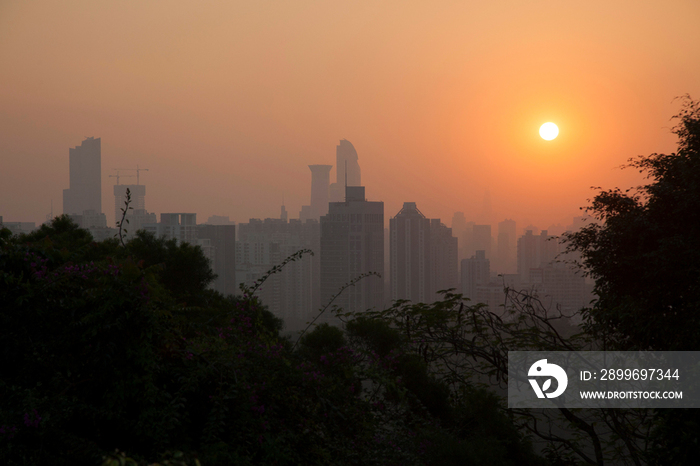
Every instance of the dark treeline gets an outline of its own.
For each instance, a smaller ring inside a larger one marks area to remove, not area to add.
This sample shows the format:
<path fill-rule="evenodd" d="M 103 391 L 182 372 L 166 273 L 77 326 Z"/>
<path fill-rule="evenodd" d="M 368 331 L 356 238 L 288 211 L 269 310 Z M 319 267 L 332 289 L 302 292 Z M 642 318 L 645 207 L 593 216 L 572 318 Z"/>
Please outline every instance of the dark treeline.
<path fill-rule="evenodd" d="M 142 232 L 124 244 L 117 239 L 98 242 L 64 216 L 28 235 L 12 236 L 7 229 L 0 232 L 0 461 L 4 464 L 198 464 L 375 464 L 379 465 L 694 464 L 699 455 L 700 417 L 694 410 L 507 410 L 495 392 L 480 385 L 487 381 L 502 387 L 507 380 L 507 352 L 514 350 L 697 350 L 700 330 L 700 110 L 688 99 L 675 130 L 680 139 L 677 154 L 641 157 L 629 163 L 649 176 L 649 184 L 630 191 L 600 191 L 589 210 L 601 221 L 567 237 L 570 250 L 579 253 L 585 270 L 596 280 L 596 302 L 582 312 L 583 326 L 572 328 L 561 314 L 544 308 L 536 298 L 507 289 L 508 304 L 501 317 L 448 291 L 443 300 L 432 304 L 397 303 L 388 309 L 351 315 L 338 311 L 340 326 L 318 325 L 298 339 L 283 336 L 283 322 L 269 312 L 250 287 L 237 296 L 224 296 L 207 288 L 214 277 L 199 247 L 158 239 Z"/>
<path fill-rule="evenodd" d="M 132 460 L 216 464 L 535 464 L 539 461 L 490 393 L 472 387 L 464 404 L 451 403 L 447 387 L 432 376 L 422 358 L 405 350 L 400 333 L 379 321 L 349 322 L 345 332 L 326 325 L 317 326 L 297 343 L 281 337 L 282 322 L 266 310 L 249 289 L 242 295 L 225 297 L 206 287 L 214 277 L 199 247 L 158 239 L 142 232 L 123 247 L 116 239 L 98 243 L 64 216 L 30 234 L 12 238 L 6 229 L 2 234 L 0 300 L 3 304 L 0 316 L 0 461 L 4 464 L 98 464 L 117 449 Z"/>

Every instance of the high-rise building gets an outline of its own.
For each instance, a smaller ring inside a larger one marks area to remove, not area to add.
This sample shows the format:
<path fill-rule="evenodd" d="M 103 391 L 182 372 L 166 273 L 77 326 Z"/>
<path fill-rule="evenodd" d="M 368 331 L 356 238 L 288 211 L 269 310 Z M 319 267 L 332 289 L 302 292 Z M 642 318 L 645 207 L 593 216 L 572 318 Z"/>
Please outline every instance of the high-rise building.
<path fill-rule="evenodd" d="M 517 253 L 516 222 L 510 218 L 498 223 L 497 257 L 496 272 L 503 274 L 510 274 L 515 273 L 517 266 Z"/>
<path fill-rule="evenodd" d="M 197 234 L 196 213 L 161 213 L 160 222 L 141 225 L 143 229 L 154 234 L 157 237 L 164 237 L 167 239 L 176 239 L 177 243 L 186 242 L 195 245 L 197 244 Z"/>
<path fill-rule="evenodd" d="M 69 189 L 63 189 L 63 213 L 82 215 L 84 211 L 92 211 L 102 214 L 101 195 L 101 138 L 88 137 L 79 146 L 69 149 Z"/>
<path fill-rule="evenodd" d="M 358 160 L 358 155 L 353 145 L 348 140 L 342 139 L 336 149 L 336 182 L 330 186 L 330 202 L 343 202 L 345 194 L 345 186 L 361 186 L 361 172 Z"/>
<path fill-rule="evenodd" d="M 310 249 L 315 255 L 305 255 L 299 260 L 288 263 L 281 271 L 269 276 L 257 292 L 261 300 L 271 312 L 284 320 L 286 329 L 291 331 L 303 329 L 315 316 L 320 306 L 320 237 L 318 221 L 310 220 L 303 222 L 297 219 L 286 220 L 269 218 L 264 220 L 252 219 L 247 223 L 239 224 L 238 238 L 236 242 L 236 280 L 250 287 L 267 272 L 293 254 L 302 249 Z"/>
<path fill-rule="evenodd" d="M 437 292 L 443 290 L 454 289 L 458 288 L 458 239 L 452 235 L 452 229 L 441 223 L 440 219 L 430 219 L 430 278 L 431 294 L 439 299 Z"/>
<path fill-rule="evenodd" d="M 391 259 L 390 254 L 391 246 L 391 237 L 389 228 L 384 228 L 384 269 L 383 274 L 385 294 L 385 307 L 391 304 Z"/>
<path fill-rule="evenodd" d="M 539 297 L 546 308 L 558 306 L 566 313 L 571 313 L 589 305 L 592 298 L 591 288 L 587 287 L 585 279 L 581 273 L 562 263 L 552 264 L 551 263 L 538 268 L 530 269 L 530 286 L 537 290 Z"/>
<path fill-rule="evenodd" d="M 204 224 L 213 225 L 235 225 L 235 222 L 231 221 L 229 217 L 230 216 L 227 216 L 211 215 Z"/>
<path fill-rule="evenodd" d="M 390 220 L 391 250 L 391 300 L 406 299 L 416 302 L 432 302 L 440 297 L 436 291 L 458 288 L 458 240 L 452 233 L 452 229 L 447 227 L 438 219 L 428 219 L 418 210 L 414 202 L 406 202 L 400 212 Z"/>
<path fill-rule="evenodd" d="M 347 186 L 344 202 L 330 202 L 328 214 L 321 218 L 321 302 L 325 305 L 348 283 L 362 274 L 370 272 L 382 273 L 384 269 L 384 202 L 366 201 L 365 196 L 365 188 L 361 186 Z M 384 303 L 384 280 L 376 276 L 369 276 L 343 291 L 332 303 L 348 311 L 363 311 L 374 308 L 380 308 Z M 331 315 L 321 318 L 326 321 L 335 322 Z"/>
<path fill-rule="evenodd" d="M 238 290 L 236 279 L 236 225 L 205 225 L 198 225 L 197 235 L 199 240 L 208 240 L 213 250 L 212 270 L 217 276 L 212 285 L 214 289 L 225 295 L 236 294 Z"/>
<path fill-rule="evenodd" d="M 540 235 L 534 235 L 532 230 L 526 230 L 526 233 L 518 239 L 517 254 L 517 270 L 523 282 L 532 282 L 530 275 L 531 269 L 538 269 L 551 263 L 554 261 L 559 251 L 559 243 L 555 237 L 549 236 L 547 230 L 542 230 Z"/>
<path fill-rule="evenodd" d="M 302 223 L 306 222 L 308 220 L 313 220 L 313 214 L 310 205 L 302 205 L 299 214 L 299 218 Z"/>
<path fill-rule="evenodd" d="M 310 209 L 311 207 L 311 215 L 314 220 L 318 220 L 321 216 L 326 214 L 328 211 L 330 172 L 332 165 L 308 165 L 312 173 L 311 196 Z"/>
<path fill-rule="evenodd" d="M 460 261 L 463 259 L 468 258 L 475 254 L 476 249 L 474 239 L 474 231 L 475 221 L 467 221 L 461 231 L 462 232 L 456 232 L 453 228 L 453 234 L 459 239 L 459 253 L 458 257 Z"/>
<path fill-rule="evenodd" d="M 430 220 L 421 213 L 414 202 L 405 202 L 396 216 L 390 219 L 390 261 L 391 301 L 404 299 L 416 302 L 424 302 L 432 301 L 430 269 L 431 238 L 430 233 Z"/>
<path fill-rule="evenodd" d="M 453 216 L 451 226 L 453 235 L 457 238 L 461 238 L 467 229 L 467 221 L 464 212 L 455 212 Z"/>
<path fill-rule="evenodd" d="M 473 301 L 477 302 L 477 287 L 480 286 L 488 285 L 490 280 L 490 261 L 486 258 L 485 251 L 479 249 L 470 259 L 463 259 L 461 262 L 461 289 L 463 296 Z"/>
<path fill-rule="evenodd" d="M 0 229 L 5 228 L 9 229 L 14 235 L 18 235 L 24 233 L 29 233 L 36 229 L 36 225 L 35 222 L 3 222 L 3 216 L 0 216 Z"/>

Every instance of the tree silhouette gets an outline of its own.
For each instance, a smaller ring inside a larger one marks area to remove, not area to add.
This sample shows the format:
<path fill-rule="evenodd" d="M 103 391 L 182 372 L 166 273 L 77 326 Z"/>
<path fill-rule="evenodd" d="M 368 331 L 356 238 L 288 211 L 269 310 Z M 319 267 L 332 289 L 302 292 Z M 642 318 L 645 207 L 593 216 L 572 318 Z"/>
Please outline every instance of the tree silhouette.
<path fill-rule="evenodd" d="M 605 336 L 611 347 L 627 350 L 696 350 L 700 342 L 700 216 L 700 105 L 686 96 L 682 112 L 674 117 L 679 122 L 673 131 L 679 138 L 677 153 L 668 154 L 653 154 L 630 159 L 628 166 L 646 174 L 648 184 L 624 191 L 617 189 L 598 192 L 587 211 L 602 222 L 591 224 L 567 237 L 569 251 L 579 251 L 588 274 L 596 280 L 595 292 L 598 298 L 590 313 L 590 330 Z"/>

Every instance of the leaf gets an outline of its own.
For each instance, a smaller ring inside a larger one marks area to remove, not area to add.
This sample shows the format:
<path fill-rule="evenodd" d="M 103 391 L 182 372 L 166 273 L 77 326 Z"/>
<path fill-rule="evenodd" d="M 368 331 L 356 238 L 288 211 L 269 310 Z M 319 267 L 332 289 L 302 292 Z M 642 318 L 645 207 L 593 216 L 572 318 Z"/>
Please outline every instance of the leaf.
<path fill-rule="evenodd" d="M 543 385 L 542 390 L 542 392 L 546 392 L 549 388 L 551 385 L 552 379 L 547 379 Z"/>

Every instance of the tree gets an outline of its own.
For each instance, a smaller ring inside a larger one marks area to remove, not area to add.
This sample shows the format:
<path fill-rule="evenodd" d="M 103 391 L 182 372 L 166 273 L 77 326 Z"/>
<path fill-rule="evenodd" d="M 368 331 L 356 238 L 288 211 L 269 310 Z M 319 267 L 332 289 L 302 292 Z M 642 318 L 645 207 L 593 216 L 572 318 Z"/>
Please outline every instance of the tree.
<path fill-rule="evenodd" d="M 630 159 L 628 167 L 634 168 L 645 174 L 650 183 L 624 191 L 616 189 L 598 192 L 587 211 L 601 222 L 593 223 L 567 237 L 568 250 L 580 253 L 582 265 L 596 282 L 595 291 L 598 299 L 589 312 L 589 330 L 605 337 L 608 347 L 626 350 L 697 350 L 700 345 L 700 105 L 686 96 L 682 112 L 674 117 L 679 122 L 673 131 L 679 138 L 677 153 L 668 154 L 653 154 Z"/>
<path fill-rule="evenodd" d="M 488 398 L 475 409 L 451 414 L 442 384 L 427 373 L 426 365 L 417 355 L 401 353 L 401 338 L 384 324 L 356 326 L 346 338 L 340 330 L 322 324 L 299 340 L 299 350 L 280 335 L 281 323 L 255 296 L 257 285 L 243 289 L 243 296 L 226 297 L 205 288 L 211 274 L 201 250 L 143 235 L 123 244 L 115 238 L 98 243 L 64 216 L 32 235 L 12 236 L 7 229 L 0 232 L 0 464 L 98 464 L 102 456 L 115 452 L 103 464 L 150 464 L 147 459 L 161 458 L 163 464 L 251 464 L 479 464 L 523 464 L 513 458 L 510 451 L 521 452 L 521 458 L 537 460 L 506 418 L 496 415 Z M 461 419 L 460 431 L 441 424 L 450 419 Z M 303 250 L 269 272 L 302 255 Z"/>
<path fill-rule="evenodd" d="M 141 230 L 137 232 L 135 237 L 126 244 L 125 253 L 130 254 L 142 260 L 145 267 L 157 266 L 160 270 L 159 272 L 161 280 L 166 287 L 174 293 L 175 298 L 190 304 L 201 301 L 201 293 L 217 277 L 212 271 L 208 260 L 203 254 L 199 246 L 186 243 L 179 243 L 174 239 L 157 238 L 154 234 Z"/>
<path fill-rule="evenodd" d="M 485 304 L 469 305 L 461 295 L 446 292 L 442 300 L 431 304 L 414 303 L 399 301 L 389 309 L 352 316 L 357 319 L 376 319 L 389 324 L 403 335 L 405 351 L 421 355 L 431 378 L 449 387 L 450 398 L 457 412 L 474 410 L 475 405 L 484 404 L 495 407 L 490 417 L 509 416 L 520 430 L 520 435 L 529 434 L 545 445 L 544 452 L 554 464 L 643 464 L 652 445 L 646 440 L 652 428 L 652 416 L 645 410 L 595 409 L 511 409 L 499 412 L 493 393 L 503 394 L 508 382 L 508 351 L 582 351 L 600 348 L 600 342 L 592 335 L 580 332 L 570 335 L 569 316 L 556 309 L 547 309 L 535 295 L 507 289 L 505 308 L 501 314 L 492 313 Z M 517 458 L 519 454 L 517 436 L 500 434 L 502 440 L 497 450 L 509 452 L 508 457 Z M 489 387 L 490 397 L 477 388 L 483 386 Z"/>
<path fill-rule="evenodd" d="M 596 283 L 595 289 L 598 299 L 588 312 L 587 331 L 600 336 L 608 348 L 626 350 L 698 350 L 700 346 L 700 104 L 686 96 L 680 113 L 674 117 L 679 122 L 673 131 L 679 139 L 677 152 L 670 154 L 653 154 L 630 159 L 628 166 L 645 174 L 649 182 L 635 189 L 602 191 L 597 194 L 588 210 L 599 222 L 567 236 L 568 250 L 580 253 L 582 264 Z M 650 464 L 694 464 L 700 452 L 697 439 L 700 435 L 700 416 L 696 410 L 656 410 L 648 458 Z"/>

